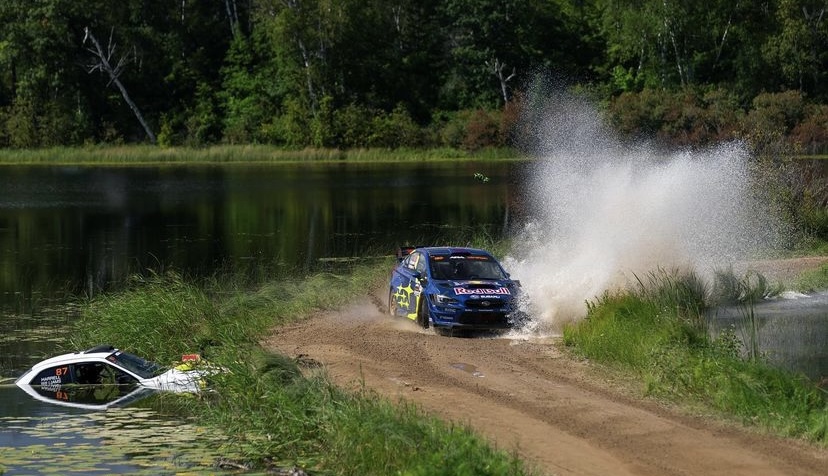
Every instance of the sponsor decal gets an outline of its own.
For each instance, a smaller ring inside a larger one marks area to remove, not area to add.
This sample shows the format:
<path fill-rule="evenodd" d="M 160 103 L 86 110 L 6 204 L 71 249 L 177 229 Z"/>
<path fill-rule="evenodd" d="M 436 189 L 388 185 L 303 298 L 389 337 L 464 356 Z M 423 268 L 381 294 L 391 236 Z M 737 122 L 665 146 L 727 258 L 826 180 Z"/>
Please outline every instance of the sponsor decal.
<path fill-rule="evenodd" d="M 56 391 L 62 388 L 61 387 L 62 382 L 60 376 L 54 375 L 56 376 L 48 376 L 41 378 L 40 384 L 43 389 L 47 391 Z"/>
<path fill-rule="evenodd" d="M 411 297 L 414 293 L 414 289 L 410 285 L 410 283 L 405 286 L 398 285 L 395 294 L 393 294 L 393 298 L 396 300 L 397 306 L 401 308 L 408 309 L 411 305 Z"/>
<path fill-rule="evenodd" d="M 494 289 L 490 288 L 473 288 L 455 287 L 454 290 L 457 295 L 511 295 L 510 291 L 506 286 Z"/>

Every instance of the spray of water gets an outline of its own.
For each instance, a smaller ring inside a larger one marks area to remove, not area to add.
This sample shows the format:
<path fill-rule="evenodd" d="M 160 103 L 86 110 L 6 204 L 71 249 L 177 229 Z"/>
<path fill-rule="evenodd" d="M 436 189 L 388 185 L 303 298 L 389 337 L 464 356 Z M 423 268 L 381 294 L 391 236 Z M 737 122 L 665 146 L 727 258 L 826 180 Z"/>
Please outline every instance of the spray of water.
<path fill-rule="evenodd" d="M 526 142 L 537 159 L 527 183 L 526 195 L 530 210 L 528 221 L 514 241 L 516 245 L 505 264 L 520 279 L 531 301 L 531 312 L 540 328 L 557 331 L 563 323 L 583 317 L 586 311 L 585 302 L 634 282 L 634 278 L 657 269 L 693 269 L 703 276 L 742 260 L 762 249 L 778 246 L 785 234 L 769 203 L 758 195 L 750 171 L 751 159 L 744 147 L 737 143 L 724 144 L 702 151 L 658 152 L 644 143 L 624 144 L 601 121 L 598 112 L 585 100 L 558 92 L 535 101 L 526 117 Z"/>

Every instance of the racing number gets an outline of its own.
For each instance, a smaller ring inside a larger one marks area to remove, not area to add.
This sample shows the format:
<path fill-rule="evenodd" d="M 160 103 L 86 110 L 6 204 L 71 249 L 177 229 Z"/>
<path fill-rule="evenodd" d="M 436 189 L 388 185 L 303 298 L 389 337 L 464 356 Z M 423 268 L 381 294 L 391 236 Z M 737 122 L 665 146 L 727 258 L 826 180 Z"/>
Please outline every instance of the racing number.
<path fill-rule="evenodd" d="M 57 367 L 55 370 L 55 375 L 58 376 L 63 376 L 68 375 L 70 369 L 66 366 L 62 367 Z"/>

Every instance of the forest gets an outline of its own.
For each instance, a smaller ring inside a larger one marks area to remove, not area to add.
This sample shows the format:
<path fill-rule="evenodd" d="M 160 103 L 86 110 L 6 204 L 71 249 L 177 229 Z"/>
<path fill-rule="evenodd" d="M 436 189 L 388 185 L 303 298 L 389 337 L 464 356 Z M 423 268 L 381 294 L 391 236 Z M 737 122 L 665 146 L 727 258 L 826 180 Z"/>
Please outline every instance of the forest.
<path fill-rule="evenodd" d="M 508 145 L 535 79 L 543 76 L 591 98 L 621 134 L 651 136 L 668 145 L 698 145 L 740 137 L 756 142 L 780 139 L 803 154 L 824 154 L 828 148 L 828 2 L 820 0 L 368 0 L 2 0 L 0 8 L 0 148 L 29 148 L 107 144 L 156 143 L 160 145 L 271 144 L 288 148 L 451 147 L 466 149 Z"/>

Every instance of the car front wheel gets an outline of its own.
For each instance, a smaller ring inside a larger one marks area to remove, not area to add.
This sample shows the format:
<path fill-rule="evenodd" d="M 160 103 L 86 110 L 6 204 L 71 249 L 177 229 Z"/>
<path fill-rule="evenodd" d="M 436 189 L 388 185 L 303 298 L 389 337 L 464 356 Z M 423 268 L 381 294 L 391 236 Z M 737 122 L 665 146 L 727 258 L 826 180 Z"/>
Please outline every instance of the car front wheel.
<path fill-rule="evenodd" d="M 418 305 L 416 321 L 421 327 L 425 328 L 429 328 L 429 312 L 427 303 L 424 301 L 427 299 L 425 295 L 421 295 Z"/>

